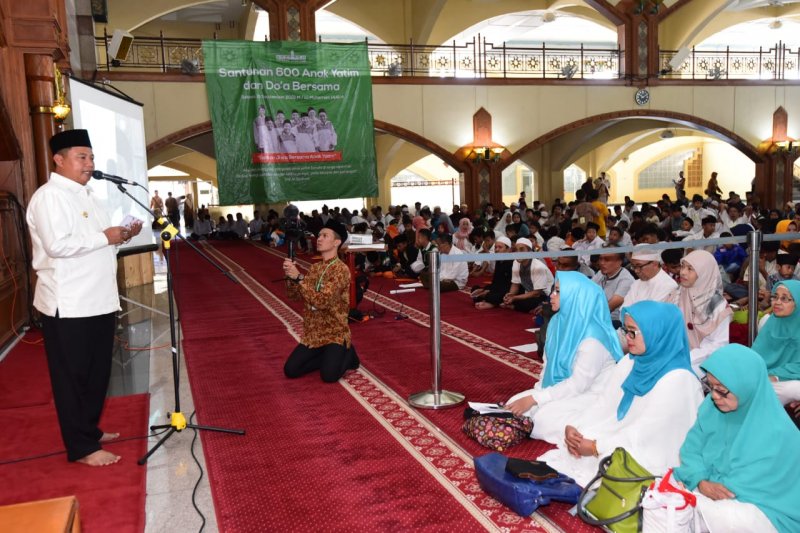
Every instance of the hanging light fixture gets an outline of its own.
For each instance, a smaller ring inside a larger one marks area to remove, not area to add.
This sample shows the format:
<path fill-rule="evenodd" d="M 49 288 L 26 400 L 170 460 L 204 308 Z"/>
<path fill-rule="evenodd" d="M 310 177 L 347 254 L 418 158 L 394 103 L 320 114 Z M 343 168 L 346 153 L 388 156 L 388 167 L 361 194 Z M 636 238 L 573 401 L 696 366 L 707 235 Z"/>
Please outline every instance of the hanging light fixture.
<path fill-rule="evenodd" d="M 53 114 L 56 121 L 61 125 L 68 116 L 71 111 L 71 106 L 66 101 L 65 95 L 66 97 L 62 73 L 56 65 L 55 68 L 55 80 L 56 100 L 51 108 Z"/>

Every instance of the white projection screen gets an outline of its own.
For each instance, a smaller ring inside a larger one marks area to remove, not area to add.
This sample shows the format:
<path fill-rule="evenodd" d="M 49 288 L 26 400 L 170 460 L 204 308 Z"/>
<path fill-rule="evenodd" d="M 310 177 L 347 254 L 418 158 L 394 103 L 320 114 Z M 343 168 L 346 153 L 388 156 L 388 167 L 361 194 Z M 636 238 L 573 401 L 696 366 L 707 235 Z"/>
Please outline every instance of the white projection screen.
<path fill-rule="evenodd" d="M 95 168 L 105 173 L 118 176 L 137 183 L 142 186 L 124 185 L 126 189 L 145 205 L 149 206 L 146 148 L 142 105 L 80 80 L 70 78 L 69 83 L 74 129 L 88 129 L 95 158 Z M 152 216 L 120 191 L 113 182 L 91 178 L 90 186 L 106 202 L 112 224 L 119 224 L 127 214 L 145 221 L 142 232 L 128 243 L 119 247 L 119 256 L 156 250 L 154 235 L 151 230 Z"/>

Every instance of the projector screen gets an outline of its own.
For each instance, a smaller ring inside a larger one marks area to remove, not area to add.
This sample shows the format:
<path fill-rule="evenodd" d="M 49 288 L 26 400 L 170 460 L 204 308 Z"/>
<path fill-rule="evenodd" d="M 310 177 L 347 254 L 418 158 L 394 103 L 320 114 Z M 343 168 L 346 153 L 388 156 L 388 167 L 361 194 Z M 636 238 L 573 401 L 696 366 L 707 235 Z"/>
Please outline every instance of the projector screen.
<path fill-rule="evenodd" d="M 142 186 L 124 185 L 126 189 L 145 205 L 149 207 L 149 202 L 146 148 L 142 105 L 77 79 L 69 78 L 74 128 L 88 130 L 95 159 L 95 168 L 107 174 L 115 175 L 137 183 Z M 120 255 L 156 250 L 154 235 L 151 230 L 152 216 L 119 190 L 116 184 L 92 178 L 89 185 L 106 204 L 113 225 L 118 225 L 127 214 L 143 220 L 144 226 L 141 233 L 119 249 Z"/>

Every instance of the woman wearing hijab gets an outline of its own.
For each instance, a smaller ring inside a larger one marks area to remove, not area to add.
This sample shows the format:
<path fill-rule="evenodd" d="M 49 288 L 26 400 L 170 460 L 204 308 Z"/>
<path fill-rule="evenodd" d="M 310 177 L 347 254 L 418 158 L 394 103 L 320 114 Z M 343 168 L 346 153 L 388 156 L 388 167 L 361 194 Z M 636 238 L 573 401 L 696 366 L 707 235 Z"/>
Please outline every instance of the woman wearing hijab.
<path fill-rule="evenodd" d="M 474 249 L 470 240 L 470 236 L 473 230 L 473 226 L 469 218 L 464 217 L 460 219 L 457 231 L 453 235 L 453 245 L 466 253 L 472 253 Z"/>
<path fill-rule="evenodd" d="M 781 220 L 777 222 L 775 232 L 776 234 L 787 233 L 793 233 L 798 231 L 797 225 L 795 221 L 786 219 L 787 220 Z M 781 247 L 784 251 L 788 251 L 789 246 L 794 243 L 800 243 L 800 240 L 788 241 L 781 241 Z"/>
<path fill-rule="evenodd" d="M 512 223 L 512 214 L 510 210 L 506 210 L 497 222 L 494 228 L 495 233 L 497 238 L 503 237 L 507 236 L 505 230 L 508 225 Z"/>
<path fill-rule="evenodd" d="M 765 361 L 769 378 L 781 404 L 783 405 L 800 400 L 800 313 L 797 309 L 797 301 L 800 297 L 800 280 L 781 281 L 773 287 L 771 296 L 772 312 L 764 322 L 752 347 Z"/>
<path fill-rule="evenodd" d="M 546 453 L 539 458 L 557 470 L 573 478 L 581 485 L 588 483 L 596 473 L 601 458 L 609 455 L 618 447 L 623 447 L 644 467 L 654 475 L 662 475 L 669 468 L 678 464 L 680 446 L 695 420 L 698 407 L 703 399 L 701 384 L 691 369 L 688 343 L 680 311 L 674 304 L 649 301 L 643 301 L 622 310 L 628 355 L 624 357 L 609 371 L 601 375 L 601 386 L 575 398 L 546 405 L 536 413 L 532 436 L 556 444 L 557 448 Z"/>
<path fill-rule="evenodd" d="M 538 407 L 558 400 L 571 399 L 587 391 L 603 370 L 613 366 L 622 356 L 622 349 L 615 331 L 612 326 L 606 298 L 601 288 L 579 272 L 567 271 L 557 271 L 555 286 L 549 297 L 554 314 L 548 325 L 544 349 L 544 368 L 541 379 L 532 389 L 516 394 L 506 404 L 508 409 L 516 415 L 533 417 Z"/>
<path fill-rule="evenodd" d="M 530 237 L 530 230 L 527 224 L 523 223 L 522 216 L 518 210 L 512 214 L 512 223 L 519 226 L 519 230 L 518 235 L 521 237 Z"/>
<path fill-rule="evenodd" d="M 800 453 L 800 434 L 779 404 L 770 385 L 764 360 L 754 351 L 743 346 L 732 344 L 719 349 L 703 363 L 710 392 L 700 407 L 697 419 L 680 450 L 680 467 L 675 470 L 675 477 L 697 493 L 697 511 L 701 524 L 700 531 L 723 532 L 749 531 L 763 533 L 800 531 Z"/>
<path fill-rule="evenodd" d="M 729 343 L 729 327 L 732 315 L 732 311 L 724 297 L 722 280 L 718 265 L 712 254 L 704 250 L 695 250 L 681 260 L 679 288 L 672 294 L 671 301 L 679 307 L 684 317 L 684 327 L 688 336 L 692 366 L 697 376 L 702 376 L 701 364 L 716 350 Z"/>

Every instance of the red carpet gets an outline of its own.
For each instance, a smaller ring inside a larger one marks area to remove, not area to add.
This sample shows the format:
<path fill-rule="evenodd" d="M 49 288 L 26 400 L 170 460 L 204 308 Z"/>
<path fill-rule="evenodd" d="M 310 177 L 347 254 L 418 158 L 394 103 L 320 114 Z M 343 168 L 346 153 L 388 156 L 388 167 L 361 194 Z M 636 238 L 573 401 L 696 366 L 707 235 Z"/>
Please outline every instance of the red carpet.
<path fill-rule="evenodd" d="M 383 318 L 352 325 L 354 343 L 361 357 L 363 366 L 402 397 L 430 388 L 429 329 L 411 320 L 396 321 L 392 312 L 387 312 Z M 474 346 L 443 336 L 442 343 L 444 388 L 464 393 L 468 400 L 485 401 L 505 400 L 514 393 L 532 386 L 536 379 L 475 350 Z M 268 252 L 253 249 L 252 245 L 240 243 L 214 244 L 267 289 L 282 295 L 283 286 L 270 284 L 270 280 L 281 278 L 280 260 Z M 460 432 L 461 421 L 461 408 L 453 410 L 420 412 L 470 454 L 479 455 L 488 452 Z M 566 531 L 591 531 L 583 523 L 565 513 L 567 505 L 552 505 L 542 509 L 542 513 Z M 483 335 L 486 324 L 484 313 L 470 308 L 466 294 L 447 294 L 467 302 L 467 306 L 460 306 L 460 313 L 453 313 L 461 324 L 471 324 L 469 330 Z M 510 456 L 535 457 L 552 447 L 548 443 L 530 440 L 512 449 Z M 508 318 L 527 320 L 525 315 L 501 310 Z M 513 329 L 517 335 L 526 326 L 514 325 Z M 494 335 L 500 339 L 497 329 L 490 325 Z M 362 303 L 362 310 L 369 310 L 369 304 Z M 452 316 L 445 317 L 443 312 L 442 322 L 451 320 Z M 511 331 L 513 326 L 507 326 L 507 331 Z M 453 307 L 459 305 L 454 299 Z M 298 311 L 299 305 L 293 304 Z"/>
<path fill-rule="evenodd" d="M 78 497 L 83 528 L 87 532 L 140 532 L 144 530 L 145 482 L 146 469 L 136 465 L 136 459 L 144 453 L 147 443 L 146 438 L 107 444 L 107 448 L 123 457 L 120 463 L 108 467 L 94 468 L 67 462 L 64 454 L 19 463 L 0 465 L 0 505 L 73 495 Z M 63 450 L 54 409 L 51 402 L 9 408 L 7 395 L 0 406 L 0 427 L 4 428 L 4 436 L 0 443 L 0 462 Z M 50 386 L 45 365 L 33 362 L 25 364 L 30 358 L 43 359 L 43 347 L 18 344 L 0 365 L 0 384 L 5 392 L 21 392 L 21 385 L 26 384 L 31 388 L 23 393 L 24 402 L 37 401 L 47 396 Z M 149 403 L 147 394 L 108 398 L 103 416 L 106 427 L 120 432 L 123 437 L 146 435 Z"/>
<path fill-rule="evenodd" d="M 201 432 L 220 531 L 330 530 L 335 531 L 369 530 L 476 531 L 485 529 L 464 506 L 456 502 L 416 459 L 340 384 L 324 385 L 316 375 L 289 381 L 282 374 L 282 364 L 297 340 L 241 286 L 232 283 L 205 262 L 184 249 L 177 263 L 178 301 L 185 338 L 183 347 L 199 423 L 247 429 L 246 437 Z"/>
<path fill-rule="evenodd" d="M 37 340 L 41 340 L 41 333 L 33 330 L 24 337 L 24 342 L 20 341 L 0 364 L 0 409 L 7 409 L 47 404 L 52 401 L 52 395 L 45 352 L 43 343 L 32 344 Z"/>

